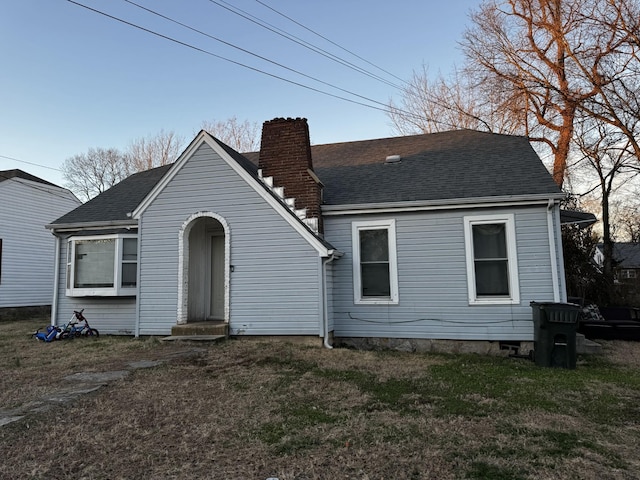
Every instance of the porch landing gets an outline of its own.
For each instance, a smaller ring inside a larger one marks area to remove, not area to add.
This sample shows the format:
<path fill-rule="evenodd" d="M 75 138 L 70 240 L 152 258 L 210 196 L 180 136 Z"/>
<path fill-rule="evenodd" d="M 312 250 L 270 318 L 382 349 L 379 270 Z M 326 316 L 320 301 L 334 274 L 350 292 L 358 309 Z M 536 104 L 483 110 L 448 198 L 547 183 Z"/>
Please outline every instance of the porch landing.
<path fill-rule="evenodd" d="M 228 338 L 228 324 L 222 321 L 204 321 L 200 322 L 194 322 L 178 325 L 174 325 L 171 330 L 171 336 L 161 339 L 165 341 L 220 341 Z"/>

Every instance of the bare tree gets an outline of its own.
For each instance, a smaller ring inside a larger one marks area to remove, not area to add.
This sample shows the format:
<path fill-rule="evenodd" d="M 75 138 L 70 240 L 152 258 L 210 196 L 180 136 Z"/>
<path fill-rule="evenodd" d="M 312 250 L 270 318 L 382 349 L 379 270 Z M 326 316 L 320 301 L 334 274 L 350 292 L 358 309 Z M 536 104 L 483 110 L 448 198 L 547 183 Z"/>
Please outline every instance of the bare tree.
<path fill-rule="evenodd" d="M 600 199 L 603 234 L 603 251 L 604 257 L 603 272 L 606 279 L 613 280 L 613 256 L 612 205 L 614 194 L 626 184 L 636 178 L 640 172 L 631 142 L 624 133 L 604 121 L 586 117 L 576 126 L 576 143 L 582 155 L 581 162 L 585 170 L 586 178 L 582 179 L 584 184 L 590 180 L 596 185 L 589 190 L 597 190 Z"/>
<path fill-rule="evenodd" d="M 64 162 L 62 168 L 65 185 L 79 197 L 85 201 L 103 192 L 128 176 L 134 173 L 174 162 L 181 151 L 183 140 L 173 132 L 166 132 L 162 129 L 158 134 L 132 141 L 125 154 L 114 148 L 90 148 L 87 153 L 79 154 L 69 158 Z"/>
<path fill-rule="evenodd" d="M 260 125 L 256 122 L 249 122 L 248 120 L 240 121 L 234 116 L 222 121 L 206 121 L 202 123 L 202 129 L 206 131 L 239 152 L 249 152 L 258 150 L 260 143 Z"/>
<path fill-rule="evenodd" d="M 128 176 L 125 157 L 118 149 L 90 148 L 87 153 L 79 154 L 65 160 L 62 166 L 62 170 L 65 181 L 65 185 L 81 199 L 85 201 L 103 192 Z"/>
<path fill-rule="evenodd" d="M 176 134 L 172 131 L 166 132 L 162 130 L 156 134 L 139 138 L 131 142 L 126 153 L 126 168 L 131 173 L 142 171 L 169 164 L 175 161 L 181 152 L 184 144 L 184 139 Z"/>
<path fill-rule="evenodd" d="M 616 223 L 618 224 L 621 231 L 621 234 L 627 241 L 640 244 L 640 205 L 636 202 L 631 204 L 627 203 L 619 209 Z"/>
<path fill-rule="evenodd" d="M 585 55 L 570 45 L 567 52 L 580 70 L 579 75 L 594 88 L 596 95 L 591 96 L 579 106 L 585 114 L 606 124 L 614 130 L 616 136 L 622 136 L 627 143 L 626 147 L 640 166 L 640 3 L 636 0 L 602 0 L 593 2 L 592 10 L 585 11 L 583 20 L 587 29 L 593 32 L 592 50 L 587 52 L 588 62 L 582 59 Z"/>
<path fill-rule="evenodd" d="M 422 88 L 424 75 L 418 75 L 403 93 L 403 111 L 414 103 L 431 102 L 423 109 L 425 117 L 452 119 L 463 116 L 490 131 L 516 132 L 519 122 L 522 132 L 533 141 L 547 145 L 554 157 L 553 178 L 562 187 L 567 171 L 567 163 L 573 147 L 576 115 L 585 113 L 611 125 L 627 136 L 636 157 L 640 158 L 636 120 L 639 114 L 638 93 L 640 67 L 638 62 L 640 9 L 637 0 L 487 0 L 471 16 L 472 25 L 465 33 L 462 44 L 466 60 L 462 73 L 445 82 L 438 80 Z M 460 88 L 474 90 L 461 102 L 451 95 Z M 456 113 L 447 115 L 438 114 L 444 108 Z M 462 127 L 474 123 L 461 121 Z"/>
<path fill-rule="evenodd" d="M 505 85 L 499 85 L 500 79 L 494 79 L 491 87 L 476 82 L 467 72 L 455 70 L 451 76 L 446 78 L 441 74 L 432 80 L 427 69 L 424 65 L 421 72 L 416 72 L 403 89 L 399 106 L 391 100 L 389 114 L 394 130 L 401 135 L 417 133 L 431 133 L 455 129 L 473 129 L 497 133 L 516 134 L 524 134 L 524 107 L 518 104 L 519 98 L 509 91 L 505 96 Z"/>

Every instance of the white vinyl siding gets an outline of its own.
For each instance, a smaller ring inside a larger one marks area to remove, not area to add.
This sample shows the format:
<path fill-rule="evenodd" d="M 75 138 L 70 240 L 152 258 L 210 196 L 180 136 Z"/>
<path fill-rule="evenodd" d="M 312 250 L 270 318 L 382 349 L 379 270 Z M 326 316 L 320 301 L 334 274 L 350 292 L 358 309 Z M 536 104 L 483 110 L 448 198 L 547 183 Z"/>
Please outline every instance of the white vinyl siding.
<path fill-rule="evenodd" d="M 58 325 L 64 325 L 69 319 L 74 310 L 85 309 L 84 314 L 93 328 L 97 328 L 101 334 L 126 335 L 134 335 L 135 328 L 136 296 L 130 296 L 125 297 L 111 296 L 81 297 L 71 297 L 66 295 L 65 284 L 67 276 L 65 268 L 67 264 L 67 250 L 69 243 L 63 239 L 60 246 L 59 291 L 58 296 L 57 315 L 54 322 Z"/>
<path fill-rule="evenodd" d="M 322 335 L 320 295 L 322 279 L 318 252 L 226 163 L 208 145 L 202 145 L 143 213 L 140 220 L 140 334 L 167 334 L 177 321 L 179 272 L 178 268 L 180 227 L 192 214 L 199 212 L 211 212 L 224 219 L 228 225 L 230 240 L 229 326 L 231 335 Z"/>
<path fill-rule="evenodd" d="M 81 204 L 68 190 L 57 187 L 17 178 L 12 178 L 0 182 L 0 237 L 2 241 L 2 259 L 0 285 L 0 307 L 44 306 L 52 304 L 53 292 L 55 237 L 44 227 Z"/>
<path fill-rule="evenodd" d="M 395 217 L 399 303 L 383 306 L 354 303 L 353 292 L 352 221 L 387 220 L 388 214 L 354 216 L 350 215 L 325 217 L 325 237 L 345 256 L 333 264 L 333 302 L 334 336 L 339 337 L 367 337 L 484 340 L 533 340 L 533 330 L 530 301 L 553 301 L 554 297 L 546 209 L 546 205 L 528 207 L 515 207 L 508 209 L 465 209 L 399 213 Z M 476 305 L 469 304 L 464 226 L 464 217 L 481 214 L 513 214 L 517 249 L 520 303 Z"/>

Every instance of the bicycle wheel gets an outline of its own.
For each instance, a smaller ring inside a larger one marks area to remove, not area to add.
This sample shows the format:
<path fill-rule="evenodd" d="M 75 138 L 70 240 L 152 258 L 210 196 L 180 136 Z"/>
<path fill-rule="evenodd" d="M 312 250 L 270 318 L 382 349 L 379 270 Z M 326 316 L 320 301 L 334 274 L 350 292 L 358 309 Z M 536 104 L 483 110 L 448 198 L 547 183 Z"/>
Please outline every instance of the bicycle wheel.
<path fill-rule="evenodd" d="M 97 329 L 91 328 L 87 331 L 87 335 L 88 337 L 97 338 L 99 337 L 99 333 Z"/>

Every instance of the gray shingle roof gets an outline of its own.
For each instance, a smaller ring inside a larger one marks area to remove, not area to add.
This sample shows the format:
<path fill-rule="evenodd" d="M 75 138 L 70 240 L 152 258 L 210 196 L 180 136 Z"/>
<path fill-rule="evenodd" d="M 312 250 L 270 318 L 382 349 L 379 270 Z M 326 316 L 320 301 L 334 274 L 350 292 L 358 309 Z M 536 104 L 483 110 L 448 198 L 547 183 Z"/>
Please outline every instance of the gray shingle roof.
<path fill-rule="evenodd" d="M 640 244 L 636 243 L 631 243 L 617 242 L 613 244 L 613 258 L 618 264 L 617 266 L 621 268 L 640 268 Z"/>
<path fill-rule="evenodd" d="M 86 223 L 125 221 L 129 219 L 127 214 L 133 211 L 160 180 L 172 165 L 166 165 L 138 173 L 133 174 L 101 194 L 56 220 L 51 224 L 56 225 Z"/>
<path fill-rule="evenodd" d="M 324 185 L 324 203 L 330 205 L 483 198 L 497 196 L 559 194 L 560 190 L 525 138 L 466 130 L 311 146 L 314 169 Z M 171 166 L 167 165 L 133 175 L 54 222 L 54 224 L 70 224 L 87 222 L 127 220 L 127 214 L 135 209 Z M 257 173 L 258 152 L 241 154 L 219 142 L 226 151 L 247 171 L 255 177 Z M 384 158 L 391 155 L 401 155 L 401 162 L 387 165 Z"/>
<path fill-rule="evenodd" d="M 510 136 L 467 130 L 325 145 L 312 146 L 312 153 L 315 171 L 325 185 L 324 202 L 330 205 L 482 198 L 486 197 L 561 193 L 559 189 L 525 137 Z M 399 154 L 402 160 L 398 163 L 385 164 L 385 157 Z"/>
<path fill-rule="evenodd" d="M 561 225 L 570 224 L 577 225 L 581 228 L 585 228 L 597 222 L 597 219 L 594 214 L 585 212 L 581 212 L 572 210 L 566 210 L 560 210 L 560 215 Z"/>
<path fill-rule="evenodd" d="M 13 169 L 11 170 L 6 170 L 0 171 L 0 182 L 13 178 L 19 178 L 39 183 L 46 185 L 58 187 L 58 186 L 52 183 L 30 174 L 19 169 Z"/>

